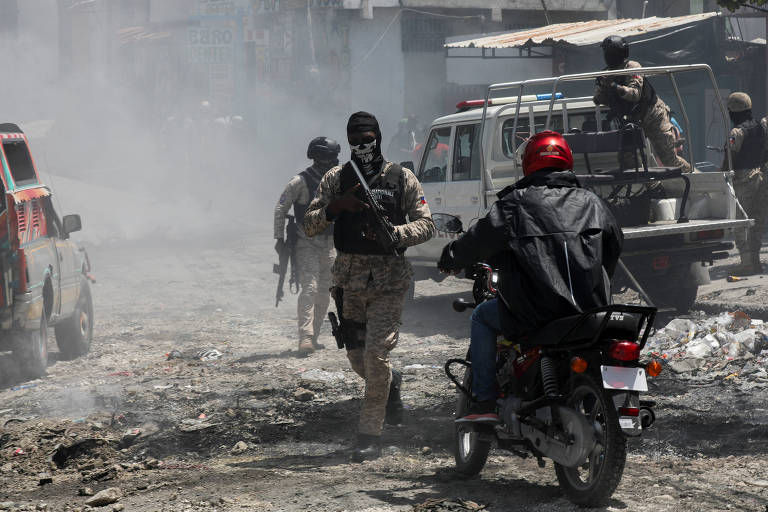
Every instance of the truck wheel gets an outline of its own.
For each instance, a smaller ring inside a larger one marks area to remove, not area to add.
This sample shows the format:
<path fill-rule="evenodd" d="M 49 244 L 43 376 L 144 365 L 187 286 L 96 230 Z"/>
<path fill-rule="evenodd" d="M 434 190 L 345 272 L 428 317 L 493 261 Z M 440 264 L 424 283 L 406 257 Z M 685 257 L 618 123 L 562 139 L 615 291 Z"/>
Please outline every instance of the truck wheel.
<path fill-rule="evenodd" d="M 698 284 L 684 282 L 682 275 L 680 279 L 667 279 L 663 281 L 656 281 L 645 284 L 645 289 L 656 307 L 660 309 L 666 309 L 670 308 L 674 309 L 680 314 L 685 314 L 693 308 L 697 297 L 698 289 Z"/>
<path fill-rule="evenodd" d="M 89 352 L 93 335 L 93 302 L 89 283 L 86 278 L 82 278 L 79 298 L 72 316 L 57 323 L 55 328 L 56 342 L 64 359 L 73 359 Z"/>
<path fill-rule="evenodd" d="M 14 351 L 14 355 L 18 362 L 25 377 L 32 379 L 37 378 L 45 374 L 48 360 L 48 337 L 47 320 L 44 308 L 42 310 L 38 329 L 23 332 L 19 334 Z"/>

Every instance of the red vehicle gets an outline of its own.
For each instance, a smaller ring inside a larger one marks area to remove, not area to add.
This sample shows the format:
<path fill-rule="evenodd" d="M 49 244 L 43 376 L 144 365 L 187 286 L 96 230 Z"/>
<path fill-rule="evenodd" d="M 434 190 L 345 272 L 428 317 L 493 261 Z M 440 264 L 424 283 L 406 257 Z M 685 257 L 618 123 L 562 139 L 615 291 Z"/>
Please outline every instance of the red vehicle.
<path fill-rule="evenodd" d="M 70 239 L 70 234 L 81 229 L 80 215 L 69 215 L 59 218 L 53 206 L 51 190 L 42 184 L 29 149 L 27 138 L 16 124 L 0 124 L 0 161 L 2 168 L 0 175 L 0 213 L 0 350 L 12 350 L 25 376 L 32 378 L 45 374 L 48 352 L 48 327 L 53 325 L 59 350 L 65 358 L 74 358 L 89 351 L 93 333 L 93 305 L 89 279 L 90 265 L 86 251 Z"/>

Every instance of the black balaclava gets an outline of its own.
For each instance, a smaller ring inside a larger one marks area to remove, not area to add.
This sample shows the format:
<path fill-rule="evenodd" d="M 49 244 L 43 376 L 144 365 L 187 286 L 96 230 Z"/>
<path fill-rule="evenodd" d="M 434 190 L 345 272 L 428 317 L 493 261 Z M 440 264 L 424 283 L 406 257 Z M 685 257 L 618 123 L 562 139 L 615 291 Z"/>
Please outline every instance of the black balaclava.
<path fill-rule="evenodd" d="M 350 116 L 347 126 L 347 134 L 357 134 L 370 131 L 375 133 L 375 140 L 366 144 L 354 145 L 350 144 L 351 154 L 351 158 L 355 162 L 366 177 L 370 177 L 381 169 L 384 160 L 381 149 L 381 142 L 382 138 L 378 122 L 374 116 L 367 112 L 360 111 L 355 113 Z"/>
<path fill-rule="evenodd" d="M 729 111 L 729 117 L 735 127 L 742 123 L 752 118 L 752 114 L 751 110 L 747 110 L 739 112 L 735 112 Z"/>
<path fill-rule="evenodd" d="M 339 159 L 329 160 L 325 160 L 313 159 L 313 167 L 319 171 L 322 176 L 330 170 L 330 169 L 339 164 Z"/>

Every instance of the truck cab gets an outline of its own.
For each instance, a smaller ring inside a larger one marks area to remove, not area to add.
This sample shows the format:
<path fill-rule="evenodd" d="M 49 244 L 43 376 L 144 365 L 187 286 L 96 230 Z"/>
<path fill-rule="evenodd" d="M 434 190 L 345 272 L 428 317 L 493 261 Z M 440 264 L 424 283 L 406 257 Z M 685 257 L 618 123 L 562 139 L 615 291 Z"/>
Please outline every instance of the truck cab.
<path fill-rule="evenodd" d="M 597 72 L 491 85 L 486 99 L 459 102 L 456 113 L 438 118 L 431 125 L 423 153 L 416 170 L 433 213 L 445 213 L 459 217 L 465 228 L 485 214 L 500 190 L 522 178 L 522 152 L 527 138 L 547 128 L 564 134 L 574 153 L 574 170 L 583 185 L 605 200 L 622 227 L 625 243 L 622 259 L 659 308 L 686 311 L 693 305 L 699 285 L 707 283 L 709 278 L 705 266 L 725 257 L 733 245 L 730 240 L 734 230 L 747 228 L 752 221 L 744 216 L 731 186 L 732 171 L 681 173 L 679 169 L 665 168 L 657 162 L 641 128 L 617 128 L 610 123 L 608 106 L 595 106 L 590 96 L 568 97 L 557 90 L 568 81 L 592 81 L 606 72 Z M 416 269 L 417 277 L 441 278 L 433 269 L 445 244 L 455 235 L 439 231 L 432 240 L 409 250 L 409 256 Z M 711 70 L 705 65 L 639 68 L 633 71 L 650 76 L 664 74 L 674 80 L 675 73 L 696 71 L 706 73 L 717 90 Z M 523 94 L 534 85 L 553 84 L 551 93 Z M 631 138 L 634 165 L 626 166 L 627 142 Z M 614 288 L 633 285 L 619 275 Z M 686 146 L 692 163 L 691 139 L 680 143 L 681 150 Z M 494 93 L 511 91 L 514 95 L 492 97 Z M 720 101 L 723 122 L 728 119 Z M 683 122 L 688 123 L 681 100 Z"/>
<path fill-rule="evenodd" d="M 36 377 L 44 373 L 47 362 L 48 326 L 54 326 L 58 345 L 64 357 L 74 357 L 89 351 L 92 334 L 93 307 L 88 279 L 90 267 L 86 252 L 70 238 L 70 234 L 81 229 L 81 221 L 79 215 L 70 215 L 60 218 L 54 207 L 51 190 L 42 183 L 30 151 L 27 137 L 16 124 L 0 124 L 0 236 L 0 350 L 12 350 L 25 377 Z"/>

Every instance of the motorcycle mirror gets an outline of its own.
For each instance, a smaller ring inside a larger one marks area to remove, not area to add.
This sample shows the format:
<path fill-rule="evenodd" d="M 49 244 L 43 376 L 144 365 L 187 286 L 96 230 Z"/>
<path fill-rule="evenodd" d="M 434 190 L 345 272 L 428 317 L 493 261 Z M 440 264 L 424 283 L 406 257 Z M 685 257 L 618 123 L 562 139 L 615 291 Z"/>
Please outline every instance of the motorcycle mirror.
<path fill-rule="evenodd" d="M 473 308 L 477 304 L 468 302 L 464 299 L 460 298 L 454 300 L 452 304 L 453 309 L 458 312 L 464 312 L 468 308 Z"/>
<path fill-rule="evenodd" d="M 459 218 L 449 214 L 441 213 L 434 213 L 432 217 L 436 230 L 446 233 L 456 234 L 465 232 L 461 221 Z"/>

